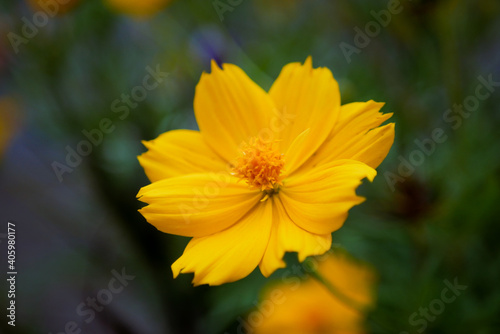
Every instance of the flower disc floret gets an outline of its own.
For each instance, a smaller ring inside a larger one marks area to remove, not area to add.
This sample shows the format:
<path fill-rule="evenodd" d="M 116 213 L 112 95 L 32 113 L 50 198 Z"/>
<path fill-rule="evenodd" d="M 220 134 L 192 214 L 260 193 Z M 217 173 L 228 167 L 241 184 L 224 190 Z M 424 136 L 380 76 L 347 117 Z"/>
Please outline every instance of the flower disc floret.
<path fill-rule="evenodd" d="M 278 151 L 276 141 L 265 141 L 259 138 L 252 138 L 249 142 L 241 144 L 241 153 L 234 164 L 232 174 L 242 180 L 245 180 L 252 189 L 259 189 L 265 191 L 277 190 L 282 184 L 284 163 L 284 155 Z"/>

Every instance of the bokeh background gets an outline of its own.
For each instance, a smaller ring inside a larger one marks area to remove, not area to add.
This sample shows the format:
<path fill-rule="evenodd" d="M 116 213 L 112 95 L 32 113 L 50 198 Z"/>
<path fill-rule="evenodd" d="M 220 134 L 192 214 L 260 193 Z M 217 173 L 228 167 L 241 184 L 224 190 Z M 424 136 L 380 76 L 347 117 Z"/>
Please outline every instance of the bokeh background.
<path fill-rule="evenodd" d="M 366 325 L 370 333 L 418 333 L 422 326 L 413 324 L 408 317 L 441 296 L 446 280 L 468 287 L 427 325 L 423 333 L 500 333 L 500 204 L 500 84 L 485 86 L 483 80 L 500 82 L 500 2 L 493 0 L 401 0 L 398 9 L 381 26 L 379 11 L 392 9 L 391 1 L 207 0 L 148 1 L 92 0 L 71 1 L 49 15 L 33 1 L 2 1 L 0 19 L 0 205 L 1 209 L 0 252 L 1 333 L 61 333 L 71 321 L 84 333 L 238 333 L 242 317 L 253 308 L 263 286 L 281 273 L 264 280 L 258 270 L 243 280 L 217 287 L 191 287 L 191 274 L 173 280 L 170 266 L 181 254 L 189 239 L 158 232 L 136 210 L 142 206 L 135 198 L 139 188 L 149 183 L 135 156 L 145 151 L 140 140 L 149 140 L 166 131 L 180 128 L 197 129 L 192 104 L 196 85 L 202 72 L 209 71 L 210 59 L 237 64 L 267 91 L 285 64 L 313 57 L 313 65 L 329 67 L 340 84 L 343 103 L 373 99 L 386 102 L 383 112 L 393 112 L 397 135 L 390 154 L 378 169 L 378 178 L 357 189 L 368 201 L 352 209 L 344 227 L 333 234 L 334 244 L 378 270 L 377 303 Z M 16 327 L 7 326 L 6 237 L 8 221 L 16 223 L 17 258 Z M 108 287 L 114 270 L 135 277 L 90 321 L 76 312 L 79 305 Z M 88 132 L 99 128 L 103 119 L 109 119 L 108 131 L 75 166 L 58 177 L 53 163 L 65 164 L 69 150 L 75 150 Z M 161 82 L 141 99 L 117 113 L 115 101 L 139 92 L 145 75 L 159 69 L 162 73 Z M 439 143 L 428 141 L 439 128 L 443 134 Z M 427 154 L 422 149 L 415 141 L 426 143 Z M 458 108 L 466 102 L 468 106 L 461 115 Z"/>

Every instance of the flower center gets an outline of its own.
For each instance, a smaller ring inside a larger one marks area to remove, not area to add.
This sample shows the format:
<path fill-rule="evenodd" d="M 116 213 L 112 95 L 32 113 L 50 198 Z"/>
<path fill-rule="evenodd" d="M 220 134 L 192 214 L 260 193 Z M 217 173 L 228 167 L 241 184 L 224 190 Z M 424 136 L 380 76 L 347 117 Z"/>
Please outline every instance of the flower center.
<path fill-rule="evenodd" d="M 251 188 L 256 188 L 265 191 L 269 194 L 278 190 L 279 186 L 282 185 L 284 161 L 284 155 L 279 152 L 276 141 L 267 142 L 257 138 L 251 138 L 248 144 L 243 142 L 240 156 L 236 159 L 232 174 L 246 181 Z"/>

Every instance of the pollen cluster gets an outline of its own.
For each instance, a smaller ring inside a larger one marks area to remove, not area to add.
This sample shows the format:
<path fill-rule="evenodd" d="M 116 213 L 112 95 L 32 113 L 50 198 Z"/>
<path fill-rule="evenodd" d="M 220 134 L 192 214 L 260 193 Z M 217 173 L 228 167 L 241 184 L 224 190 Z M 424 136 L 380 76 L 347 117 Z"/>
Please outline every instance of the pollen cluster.
<path fill-rule="evenodd" d="M 284 161 L 284 155 L 279 152 L 276 141 L 266 142 L 259 138 L 253 138 L 247 143 L 243 143 L 241 147 L 241 153 L 235 162 L 232 174 L 247 182 L 250 187 L 266 191 L 277 190 L 280 185 L 282 185 Z"/>

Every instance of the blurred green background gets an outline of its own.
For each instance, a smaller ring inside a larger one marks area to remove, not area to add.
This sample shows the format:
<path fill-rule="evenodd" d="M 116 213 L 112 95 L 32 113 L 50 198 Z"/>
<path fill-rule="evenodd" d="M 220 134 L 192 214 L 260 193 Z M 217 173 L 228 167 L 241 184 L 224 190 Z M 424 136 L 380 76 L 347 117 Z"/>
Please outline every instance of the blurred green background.
<path fill-rule="evenodd" d="M 500 84 L 485 85 L 484 81 L 500 82 L 500 2 L 493 0 L 402 1 L 395 10 L 388 1 L 208 0 L 175 0 L 148 16 L 129 15 L 110 6 L 105 0 L 82 0 L 75 6 L 44 21 L 39 9 L 22 1 L 1 1 L 0 28 L 0 104 L 1 158 L 0 172 L 1 240 L 0 301 L 4 313 L 8 302 L 6 242 L 7 222 L 16 222 L 17 258 L 16 327 L 8 326 L 5 314 L 0 324 L 1 333 L 61 333 L 72 321 L 82 333 L 238 333 L 242 316 L 253 308 L 263 284 L 281 276 L 279 271 L 266 281 L 258 271 L 241 281 L 217 287 L 191 287 L 192 274 L 173 279 L 170 266 L 181 254 L 189 239 L 160 233 L 136 211 L 142 205 L 135 198 L 139 188 L 149 183 L 135 156 L 145 151 L 140 140 L 149 140 L 168 130 L 180 128 L 197 129 L 192 106 L 194 90 L 202 71 L 209 71 L 210 59 L 236 64 L 267 91 L 285 64 L 313 57 L 313 66 L 327 66 L 339 82 L 343 103 L 372 100 L 387 102 L 382 111 L 395 113 L 396 139 L 373 184 L 366 183 L 358 190 L 368 201 L 352 209 L 344 227 L 333 234 L 334 244 L 376 267 L 379 276 L 378 301 L 367 327 L 370 333 L 500 333 L 500 204 Z M 78 306 L 107 288 L 115 270 L 135 277 L 100 311 L 94 312 L 95 318 L 77 313 Z M 468 286 L 424 327 L 410 316 L 440 297 L 446 280 Z M 100 127 L 103 119 L 109 119 L 108 129 L 84 157 L 61 174 L 54 171 L 91 131 Z M 141 89 L 146 74 L 156 70 L 162 71 L 161 83 L 152 89 Z M 429 141 L 437 129 L 443 133 L 438 142 Z M 141 96 L 141 101 L 124 102 L 127 96 Z M 39 23 L 32 32 L 26 22 Z"/>

